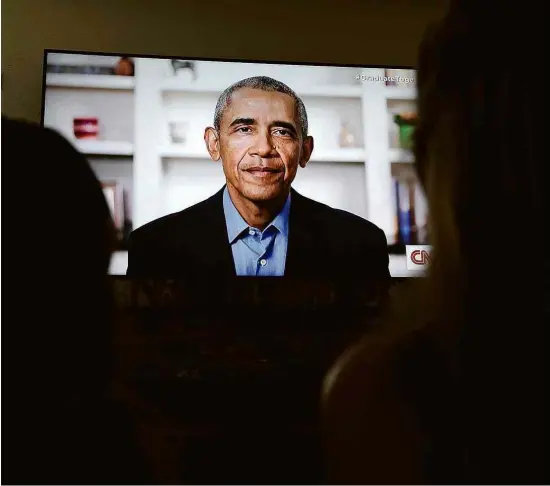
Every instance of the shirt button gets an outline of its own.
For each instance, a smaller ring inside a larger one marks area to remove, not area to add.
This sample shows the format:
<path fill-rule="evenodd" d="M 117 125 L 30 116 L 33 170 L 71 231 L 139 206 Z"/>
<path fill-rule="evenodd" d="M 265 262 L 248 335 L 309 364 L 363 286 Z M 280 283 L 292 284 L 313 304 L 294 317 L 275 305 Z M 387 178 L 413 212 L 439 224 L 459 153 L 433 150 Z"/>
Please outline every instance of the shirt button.
<path fill-rule="evenodd" d="M 267 265 L 267 260 L 265 259 L 261 259 L 260 261 L 260 265 L 263 266 Z"/>
<path fill-rule="evenodd" d="M 249 229 L 249 233 L 252 237 L 253 236 L 255 235 L 255 231 L 253 229 Z"/>

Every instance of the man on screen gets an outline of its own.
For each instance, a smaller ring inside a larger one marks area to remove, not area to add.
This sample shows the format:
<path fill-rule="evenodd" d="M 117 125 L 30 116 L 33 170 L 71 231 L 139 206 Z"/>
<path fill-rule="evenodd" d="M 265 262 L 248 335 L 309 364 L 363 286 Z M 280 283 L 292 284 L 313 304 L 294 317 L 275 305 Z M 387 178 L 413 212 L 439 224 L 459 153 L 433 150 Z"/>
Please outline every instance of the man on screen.
<path fill-rule="evenodd" d="M 134 231 L 130 236 L 127 275 L 149 277 L 279 276 L 338 279 L 389 278 L 387 243 L 384 232 L 371 223 L 346 211 L 335 209 L 300 195 L 291 186 L 299 167 L 305 168 L 313 152 L 314 142 L 308 131 L 307 113 L 302 100 L 286 85 L 274 79 L 262 76 L 245 79 L 234 84 L 223 92 L 216 105 L 213 127 L 206 128 L 204 138 L 208 152 L 214 161 L 221 161 L 227 184 L 210 198 L 184 210 L 158 219 Z"/>

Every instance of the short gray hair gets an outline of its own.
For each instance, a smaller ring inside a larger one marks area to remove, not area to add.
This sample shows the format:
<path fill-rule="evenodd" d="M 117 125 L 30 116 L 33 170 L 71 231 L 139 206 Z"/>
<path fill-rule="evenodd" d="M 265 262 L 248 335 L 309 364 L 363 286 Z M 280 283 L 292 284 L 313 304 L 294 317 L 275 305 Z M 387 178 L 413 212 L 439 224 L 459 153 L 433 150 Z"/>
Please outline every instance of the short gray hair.
<path fill-rule="evenodd" d="M 256 76 L 241 80 L 226 88 L 220 96 L 217 102 L 214 115 L 214 128 L 219 131 L 223 115 L 231 99 L 232 94 L 236 91 L 243 88 L 257 89 L 264 91 L 273 91 L 283 93 L 292 97 L 295 102 L 300 126 L 299 128 L 304 139 L 308 134 L 308 121 L 306 109 L 304 104 L 300 97 L 290 88 L 285 84 L 272 78 L 265 76 Z"/>

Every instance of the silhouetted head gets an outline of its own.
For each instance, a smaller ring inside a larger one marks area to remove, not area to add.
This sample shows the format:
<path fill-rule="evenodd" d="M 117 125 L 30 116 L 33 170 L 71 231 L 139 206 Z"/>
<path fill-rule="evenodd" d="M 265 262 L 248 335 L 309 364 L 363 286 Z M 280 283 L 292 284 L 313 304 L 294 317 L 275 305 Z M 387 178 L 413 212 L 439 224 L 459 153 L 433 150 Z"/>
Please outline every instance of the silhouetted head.
<path fill-rule="evenodd" d="M 14 384 L 24 393 L 38 398 L 46 393 L 60 402 L 80 394 L 93 395 L 105 389 L 111 361 L 110 293 L 107 280 L 108 268 L 115 241 L 113 223 L 100 185 L 86 159 L 75 150 L 69 142 L 55 132 L 32 124 L 2 118 L 2 170 L 13 184 L 4 221 L 8 236 L 6 243 L 10 256 L 4 263 L 10 282 L 10 304 L 18 309 L 13 311 L 12 321 L 6 322 L 5 331 L 10 337 L 10 355 L 13 359 L 12 376 L 16 377 Z"/>
<path fill-rule="evenodd" d="M 438 267 L 442 257 L 445 261 L 445 269 L 439 269 L 448 275 L 483 271 L 490 272 L 512 270 L 506 257 L 512 250 L 507 244 L 529 245 L 532 240 L 540 180 L 535 173 L 536 164 L 541 156 L 544 139 L 540 122 L 540 79 L 532 75 L 533 66 L 540 65 L 539 55 L 542 51 L 541 30 L 537 32 L 537 16 L 535 12 L 512 7 L 506 2 L 454 2 L 445 19 L 429 31 L 421 45 L 418 66 L 418 95 L 419 124 L 416 136 L 416 168 L 425 187 L 430 206 L 432 240 L 434 244 L 434 272 Z"/>
<path fill-rule="evenodd" d="M 541 104 L 542 78 L 532 71 L 543 62 L 543 14 L 541 5 L 525 3 L 456 1 L 443 21 L 428 33 L 421 46 L 418 67 L 419 120 L 415 145 L 416 167 L 429 199 L 431 236 L 434 247 L 434 255 L 420 312 L 427 321 L 438 322 L 432 329 L 457 329 L 460 345 L 456 347 L 457 379 L 460 385 L 462 429 L 466 446 L 464 456 L 467 469 L 467 483 L 540 482 L 545 462 L 541 436 L 543 427 L 543 330 L 539 310 L 542 306 L 540 278 L 546 254 L 536 243 L 538 231 L 542 231 L 540 176 L 537 170 L 544 158 L 543 146 L 546 142 Z"/>

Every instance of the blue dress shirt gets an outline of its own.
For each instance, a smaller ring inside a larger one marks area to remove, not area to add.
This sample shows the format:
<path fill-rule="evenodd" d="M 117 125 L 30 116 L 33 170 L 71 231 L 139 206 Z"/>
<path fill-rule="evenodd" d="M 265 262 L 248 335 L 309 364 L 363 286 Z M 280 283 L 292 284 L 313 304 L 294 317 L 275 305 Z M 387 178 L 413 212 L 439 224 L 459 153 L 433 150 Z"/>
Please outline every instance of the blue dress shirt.
<path fill-rule="evenodd" d="M 290 201 L 290 195 L 281 211 L 263 231 L 249 226 L 242 217 L 234 205 L 226 187 L 223 194 L 223 206 L 228 236 L 232 251 L 237 276 L 284 276 L 288 243 L 288 236 Z"/>

